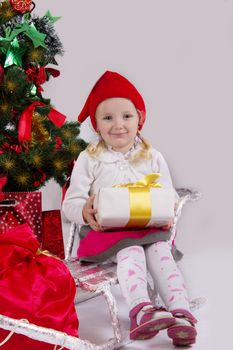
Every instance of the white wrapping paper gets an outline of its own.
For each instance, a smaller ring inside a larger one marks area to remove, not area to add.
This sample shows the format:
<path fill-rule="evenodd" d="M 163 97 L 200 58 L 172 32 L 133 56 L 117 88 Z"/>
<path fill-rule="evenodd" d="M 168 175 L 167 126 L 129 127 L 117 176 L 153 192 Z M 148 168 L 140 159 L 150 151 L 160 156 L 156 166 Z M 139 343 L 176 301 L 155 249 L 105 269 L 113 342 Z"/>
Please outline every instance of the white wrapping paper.
<path fill-rule="evenodd" d="M 108 227 L 125 227 L 130 219 L 130 209 L 129 188 L 101 188 L 95 198 L 94 202 L 94 206 L 97 210 L 96 219 L 101 226 Z M 148 223 L 145 227 L 156 227 L 163 226 L 169 223 L 174 217 L 175 197 L 175 193 L 174 189 L 170 188 L 150 188 L 151 204 L 151 217 Z"/>

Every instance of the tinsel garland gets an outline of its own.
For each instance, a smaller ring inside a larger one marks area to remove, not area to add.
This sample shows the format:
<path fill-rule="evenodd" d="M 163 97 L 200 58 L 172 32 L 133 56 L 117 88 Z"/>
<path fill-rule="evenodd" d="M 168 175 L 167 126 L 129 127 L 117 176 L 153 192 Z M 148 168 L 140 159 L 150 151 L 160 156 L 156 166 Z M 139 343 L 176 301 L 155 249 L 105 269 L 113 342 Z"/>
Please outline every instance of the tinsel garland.
<path fill-rule="evenodd" d="M 62 44 L 54 29 L 53 24 L 49 18 L 46 15 L 40 19 L 37 15 L 33 17 L 29 16 L 28 21 L 28 25 L 33 24 L 38 31 L 38 32 L 42 33 L 46 35 L 45 41 L 46 47 L 42 49 L 45 58 L 46 64 L 50 63 L 57 64 L 57 63 L 54 57 L 56 55 L 62 55 L 64 52 Z M 0 35 L 4 38 L 6 34 L 6 30 L 10 29 L 13 31 L 25 22 L 25 17 L 18 15 L 11 20 L 0 26 Z M 26 45 L 28 41 L 28 37 L 24 33 L 20 33 L 17 37 L 18 42 L 20 47 L 22 47 Z"/>
<path fill-rule="evenodd" d="M 32 20 L 38 30 L 42 33 L 46 34 L 45 45 L 46 43 L 46 48 L 44 51 L 45 58 L 48 63 L 57 64 L 57 63 L 54 57 L 56 55 L 62 55 L 64 52 L 62 44 L 55 31 L 53 24 L 49 18 L 45 15 L 44 17 L 40 18 L 37 16 L 33 17 Z"/>
<path fill-rule="evenodd" d="M 44 123 L 46 121 L 46 117 L 45 116 L 41 116 L 39 113 L 35 112 L 33 112 L 32 117 L 32 132 L 31 136 L 30 145 L 32 147 L 37 145 L 38 144 L 43 144 L 49 141 L 50 140 L 50 136 L 49 132 L 45 126 Z M 35 158 L 38 162 L 38 158 L 39 157 Z"/>
<path fill-rule="evenodd" d="M 0 2 L 0 25 L 6 22 L 15 16 L 17 13 L 13 8 L 10 3 L 9 1 L 5 0 Z"/>

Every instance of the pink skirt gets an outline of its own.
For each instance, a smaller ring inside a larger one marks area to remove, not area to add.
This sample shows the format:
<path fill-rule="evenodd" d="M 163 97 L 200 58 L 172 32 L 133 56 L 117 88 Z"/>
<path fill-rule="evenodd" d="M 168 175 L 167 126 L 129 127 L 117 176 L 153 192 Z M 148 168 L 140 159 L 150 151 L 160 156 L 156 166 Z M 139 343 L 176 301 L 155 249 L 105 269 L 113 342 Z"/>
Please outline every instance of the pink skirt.
<path fill-rule="evenodd" d="M 80 244 L 78 248 L 77 254 L 79 261 L 84 261 L 99 262 L 104 261 L 114 255 L 120 250 L 129 246 L 136 245 L 142 245 L 151 244 L 160 241 L 166 241 L 170 239 L 171 235 L 171 231 L 158 228 L 147 228 L 149 229 L 129 230 L 123 230 L 119 231 L 115 230 L 109 231 L 98 231 L 90 230 L 84 238 L 80 240 Z"/>

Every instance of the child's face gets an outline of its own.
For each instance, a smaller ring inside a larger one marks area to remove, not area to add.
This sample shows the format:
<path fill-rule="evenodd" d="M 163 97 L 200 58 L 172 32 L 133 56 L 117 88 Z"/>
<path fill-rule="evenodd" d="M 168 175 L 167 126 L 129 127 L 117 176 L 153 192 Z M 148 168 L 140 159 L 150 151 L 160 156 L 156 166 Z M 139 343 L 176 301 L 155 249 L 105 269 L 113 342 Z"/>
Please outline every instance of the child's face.
<path fill-rule="evenodd" d="M 112 146 L 113 150 L 123 153 L 127 152 L 133 145 L 135 137 L 137 133 L 139 120 L 139 114 L 136 109 L 134 105 L 130 100 L 123 98 L 111 98 L 105 100 L 98 105 L 95 116 L 97 125 L 97 130 L 107 145 Z"/>

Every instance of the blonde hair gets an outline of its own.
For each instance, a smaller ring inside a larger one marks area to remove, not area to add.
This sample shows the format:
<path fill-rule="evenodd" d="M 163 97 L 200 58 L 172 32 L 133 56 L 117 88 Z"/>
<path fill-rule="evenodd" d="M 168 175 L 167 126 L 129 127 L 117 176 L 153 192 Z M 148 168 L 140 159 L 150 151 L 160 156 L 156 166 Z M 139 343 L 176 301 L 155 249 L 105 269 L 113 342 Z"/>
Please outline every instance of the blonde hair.
<path fill-rule="evenodd" d="M 130 159 L 128 160 L 132 163 L 138 163 L 146 159 L 151 159 L 151 144 L 139 134 L 138 136 L 141 141 L 141 144 L 142 148 L 137 152 L 131 155 Z M 93 157 L 95 157 L 99 155 L 103 150 L 107 148 L 105 143 L 103 139 L 102 139 L 97 143 L 90 143 L 87 147 L 86 149 L 88 154 Z"/>
<path fill-rule="evenodd" d="M 97 143 L 89 143 L 86 149 L 87 153 L 91 156 L 93 157 L 97 156 L 106 148 L 105 143 L 102 139 Z"/>
<path fill-rule="evenodd" d="M 143 160 L 151 159 L 152 158 L 151 151 L 151 144 L 144 138 L 141 135 L 137 137 L 139 137 L 141 141 L 141 145 L 142 147 L 139 151 L 135 153 L 131 156 L 130 161 L 132 163 L 138 163 Z"/>

